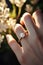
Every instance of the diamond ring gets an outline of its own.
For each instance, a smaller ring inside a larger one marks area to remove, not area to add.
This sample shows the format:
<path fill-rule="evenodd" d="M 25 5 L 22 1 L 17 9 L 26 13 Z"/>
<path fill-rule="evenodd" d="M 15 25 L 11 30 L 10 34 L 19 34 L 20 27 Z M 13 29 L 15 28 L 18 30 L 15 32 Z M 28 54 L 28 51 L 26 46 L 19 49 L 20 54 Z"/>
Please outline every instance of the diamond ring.
<path fill-rule="evenodd" d="M 25 31 L 25 33 L 20 33 L 20 41 L 28 35 L 28 31 Z"/>

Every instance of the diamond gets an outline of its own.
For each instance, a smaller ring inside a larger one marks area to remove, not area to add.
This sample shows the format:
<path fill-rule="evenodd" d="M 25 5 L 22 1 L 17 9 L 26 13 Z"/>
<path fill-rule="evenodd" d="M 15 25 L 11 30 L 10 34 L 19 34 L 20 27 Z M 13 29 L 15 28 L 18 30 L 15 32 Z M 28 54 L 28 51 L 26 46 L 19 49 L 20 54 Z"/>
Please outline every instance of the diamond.
<path fill-rule="evenodd" d="M 20 37 L 23 38 L 25 37 L 25 34 L 24 33 L 20 33 Z"/>

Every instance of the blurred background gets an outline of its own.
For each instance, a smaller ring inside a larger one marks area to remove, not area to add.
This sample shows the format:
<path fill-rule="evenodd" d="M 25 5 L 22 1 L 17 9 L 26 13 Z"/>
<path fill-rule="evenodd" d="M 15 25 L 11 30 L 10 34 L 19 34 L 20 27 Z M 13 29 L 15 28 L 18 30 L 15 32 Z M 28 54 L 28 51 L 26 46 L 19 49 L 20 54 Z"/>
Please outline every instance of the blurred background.
<path fill-rule="evenodd" d="M 9 8 L 10 9 L 10 12 L 9 13 L 10 13 L 10 16 L 12 19 L 16 20 L 16 23 L 19 23 L 20 19 L 24 12 L 25 13 L 26 11 L 29 12 L 31 15 L 33 12 L 36 11 L 37 9 L 40 9 L 43 12 L 43 0 L 24 0 L 24 1 L 23 0 L 20 0 L 20 4 L 19 4 L 19 0 L 16 0 L 16 1 L 18 1 L 18 4 L 15 2 L 15 0 L 0 0 L 0 3 L 3 2 L 3 4 L 5 4 L 5 7 Z M 6 37 L 4 37 L 4 38 L 3 40 L 2 43 L 0 43 L 1 44 L 1 47 L 0 47 L 0 65 L 20 65 L 16 57 L 16 55 L 13 52 L 7 43 Z M 12 30 L 10 31 L 8 30 L 6 34 L 8 33 L 11 33 L 12 36 L 17 40 L 18 43 L 18 39 L 16 36 L 13 32 Z M 5 33 L 2 33 L 5 36 Z M 21 5 L 20 5 L 21 4 Z M 9 32 L 8 32 L 9 31 Z M 1 34 L 1 33 L 0 33 Z M 0 41 L 1 41 L 1 40 Z"/>

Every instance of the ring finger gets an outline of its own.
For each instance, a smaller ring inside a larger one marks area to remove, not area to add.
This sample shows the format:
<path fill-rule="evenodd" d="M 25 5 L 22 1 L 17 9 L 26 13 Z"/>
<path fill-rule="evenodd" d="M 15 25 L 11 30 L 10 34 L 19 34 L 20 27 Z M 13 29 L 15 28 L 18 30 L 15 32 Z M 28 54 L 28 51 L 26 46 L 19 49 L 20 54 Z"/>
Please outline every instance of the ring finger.
<path fill-rule="evenodd" d="M 22 21 L 25 25 L 27 29 L 30 34 L 28 40 L 29 44 L 32 48 L 38 57 L 40 57 L 41 60 L 43 55 L 42 52 L 43 54 L 41 44 L 36 33 L 34 28 L 32 24 L 32 20 L 33 22 L 31 15 L 28 13 L 24 13 L 21 19 L 21 23 Z"/>
<path fill-rule="evenodd" d="M 14 33 L 16 34 L 21 43 L 23 49 L 23 54 L 26 54 L 27 56 L 31 56 L 31 60 L 32 58 L 35 58 L 37 62 L 38 61 L 39 62 L 39 59 L 36 57 L 35 53 L 33 52 L 33 49 L 30 47 L 28 39 L 29 39 L 29 32 L 27 33 L 28 35 L 25 35 L 26 32 L 26 30 L 22 27 L 22 25 L 19 24 L 16 24 L 15 28 L 13 28 Z M 25 35 L 25 37 L 21 39 L 21 36 L 20 35 L 23 33 Z M 21 39 L 21 40 L 20 40 Z"/>

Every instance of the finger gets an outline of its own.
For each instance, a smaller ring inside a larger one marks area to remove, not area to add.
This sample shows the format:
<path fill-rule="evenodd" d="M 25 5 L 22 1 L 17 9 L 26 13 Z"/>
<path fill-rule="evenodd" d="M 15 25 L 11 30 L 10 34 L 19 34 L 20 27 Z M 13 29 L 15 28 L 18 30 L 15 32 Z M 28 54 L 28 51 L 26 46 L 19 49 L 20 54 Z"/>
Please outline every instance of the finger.
<path fill-rule="evenodd" d="M 21 19 L 22 23 L 23 21 L 27 29 L 30 33 L 28 40 L 29 43 L 32 48 L 37 55 L 42 59 L 43 55 L 42 53 L 42 49 L 41 44 L 37 36 L 32 24 L 32 18 L 30 14 L 28 13 L 24 13 L 24 14 Z M 41 58 L 41 56 L 42 56 L 42 57 Z"/>
<path fill-rule="evenodd" d="M 24 38 L 20 40 L 22 41 L 20 41 L 24 50 L 24 54 L 23 54 L 24 56 L 27 52 L 28 53 L 28 59 L 29 57 L 30 55 L 32 60 L 32 58 L 33 58 L 37 59 L 35 60 L 39 62 L 39 60 L 34 53 L 32 49 L 29 44 L 28 39 L 29 39 L 29 35 Z M 21 38 L 20 35 L 22 33 L 26 34 L 25 33 L 25 29 L 21 26 L 23 25 L 17 24 L 16 25 L 14 29 L 13 27 L 13 30 L 17 36 L 19 40 Z M 26 56 L 27 56 L 27 55 L 26 55 Z"/>
<path fill-rule="evenodd" d="M 43 45 L 43 16 L 40 10 L 37 10 L 37 11 L 33 13 L 32 17 L 33 17 L 35 21 L 34 25 L 36 26 L 34 26 L 38 35 L 39 35 L 40 39 L 42 42 Z"/>
<path fill-rule="evenodd" d="M 29 42 L 32 43 L 34 42 L 35 43 L 36 38 L 38 38 L 34 29 L 32 23 L 32 18 L 30 14 L 28 13 L 24 13 L 22 17 L 20 23 L 22 21 L 26 27 L 30 34 L 29 36 L 29 40 L 30 38 Z M 34 37 L 33 38 L 33 36 L 34 36 Z M 31 40 L 31 41 L 30 42 L 30 40 Z"/>
<path fill-rule="evenodd" d="M 32 53 L 32 50 L 30 46 L 29 47 L 28 43 L 29 33 L 28 35 L 28 36 L 27 36 L 24 38 L 20 40 L 21 36 L 19 35 L 22 33 L 24 33 L 25 36 L 25 29 L 21 26 L 23 25 L 17 24 L 16 25 L 13 29 L 14 32 L 17 36 L 20 41 L 22 46 L 25 50 L 26 51 L 29 49 Z"/>
<path fill-rule="evenodd" d="M 20 45 L 19 45 L 13 37 L 9 34 L 7 34 L 6 37 L 9 45 L 13 51 L 16 55 L 19 61 L 21 60 L 22 52 Z"/>
<path fill-rule="evenodd" d="M 21 45 L 25 48 L 28 46 L 28 41 L 26 41 L 28 37 L 30 35 L 28 34 L 28 36 L 25 37 L 25 38 L 21 39 L 21 35 L 20 35 L 22 32 L 25 35 L 25 29 L 20 24 L 16 24 L 16 26 L 13 28 L 13 30 L 17 36 L 21 43 Z M 21 39 L 21 40 L 20 39 Z"/>

